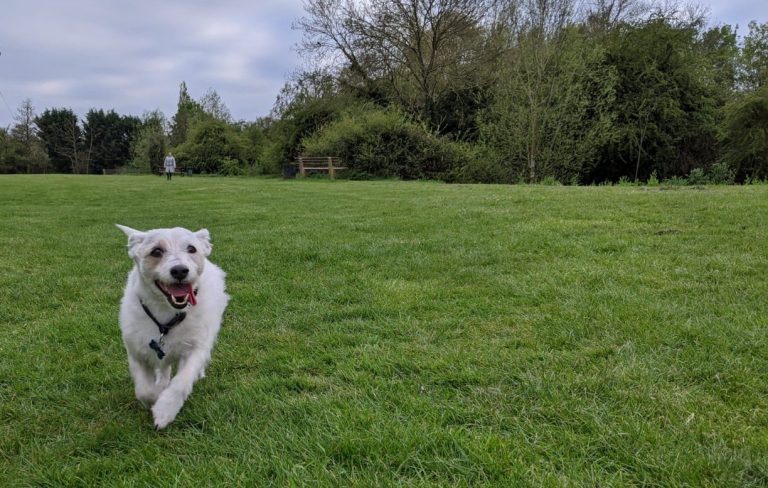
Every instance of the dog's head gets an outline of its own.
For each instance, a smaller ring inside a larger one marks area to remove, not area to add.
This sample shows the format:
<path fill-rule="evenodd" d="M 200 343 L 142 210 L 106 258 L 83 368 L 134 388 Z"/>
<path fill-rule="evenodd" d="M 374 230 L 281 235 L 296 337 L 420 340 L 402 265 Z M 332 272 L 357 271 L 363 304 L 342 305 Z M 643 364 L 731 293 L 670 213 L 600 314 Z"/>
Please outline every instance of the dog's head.
<path fill-rule="evenodd" d="M 128 238 L 127 253 L 135 262 L 142 279 L 157 293 L 162 294 L 173 307 L 179 309 L 186 307 L 188 303 L 196 304 L 195 296 L 198 280 L 203 271 L 206 259 L 212 249 L 209 232 L 205 229 L 193 232 L 183 228 L 157 229 L 144 232 L 117 224 Z"/>

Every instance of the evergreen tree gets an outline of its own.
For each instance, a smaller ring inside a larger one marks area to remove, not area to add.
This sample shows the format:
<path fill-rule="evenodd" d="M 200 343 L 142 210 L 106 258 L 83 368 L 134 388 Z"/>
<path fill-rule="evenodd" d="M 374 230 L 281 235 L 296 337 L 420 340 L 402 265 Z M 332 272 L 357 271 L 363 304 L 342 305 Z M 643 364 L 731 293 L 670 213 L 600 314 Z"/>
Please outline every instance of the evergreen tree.
<path fill-rule="evenodd" d="M 77 116 L 71 109 L 61 108 L 55 109 L 47 109 L 40 115 L 35 118 L 35 123 L 40 137 L 43 141 L 54 171 L 62 173 L 84 173 L 88 171 L 82 155 L 83 147 L 82 131 L 79 125 Z"/>
<path fill-rule="evenodd" d="M 190 96 L 185 82 L 180 83 L 179 97 L 177 107 L 177 111 L 172 120 L 169 142 L 172 148 L 186 142 L 192 122 L 203 112 L 200 105 Z"/>
<path fill-rule="evenodd" d="M 91 109 L 87 114 L 83 124 L 84 142 L 84 156 L 88 161 L 88 165 L 91 173 L 101 173 L 103 169 L 112 169 L 125 164 L 131 159 L 131 145 L 136 135 L 140 121 L 137 117 L 121 116 L 113 110 L 108 111 Z"/>

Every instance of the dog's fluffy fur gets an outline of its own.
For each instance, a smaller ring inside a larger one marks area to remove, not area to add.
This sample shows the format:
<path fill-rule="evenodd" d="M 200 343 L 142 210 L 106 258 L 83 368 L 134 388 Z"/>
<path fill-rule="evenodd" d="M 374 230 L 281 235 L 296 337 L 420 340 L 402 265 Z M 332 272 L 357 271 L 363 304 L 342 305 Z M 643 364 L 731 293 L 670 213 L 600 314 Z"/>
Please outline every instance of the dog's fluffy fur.
<path fill-rule="evenodd" d="M 121 303 L 119 321 L 137 399 L 152 411 L 155 428 L 162 429 L 173 421 L 191 392 L 195 382 L 204 375 L 229 297 L 225 292 L 225 273 L 207 259 L 212 249 L 209 233 L 206 229 L 194 232 L 181 228 L 151 230 L 144 232 L 118 225 L 128 238 L 128 254 L 135 264 L 128 277 Z M 179 312 L 186 312 L 186 317 L 163 338 L 165 356 L 162 360 L 148 344 L 153 340 L 160 340 L 159 328 L 143 310 L 142 302 L 160 322 L 166 325 Z M 173 364 L 177 367 L 175 375 L 171 378 Z"/>

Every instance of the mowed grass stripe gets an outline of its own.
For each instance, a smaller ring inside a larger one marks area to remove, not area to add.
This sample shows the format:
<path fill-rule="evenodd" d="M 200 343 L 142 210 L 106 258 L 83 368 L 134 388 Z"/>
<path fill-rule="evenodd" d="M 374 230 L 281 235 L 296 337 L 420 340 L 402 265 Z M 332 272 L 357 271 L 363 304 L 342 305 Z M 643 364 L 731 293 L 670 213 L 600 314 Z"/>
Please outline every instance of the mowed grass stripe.
<path fill-rule="evenodd" d="M 170 183 L 159 177 L 3 176 L 0 181 L 0 478 L 7 485 L 98 485 L 199 484 L 203 479 L 245 485 L 556 485 L 761 486 L 768 483 L 768 345 L 766 341 L 768 186 L 688 188 L 485 186 L 408 182 L 289 181 L 239 178 L 176 178 Z M 200 382 L 175 423 L 166 432 L 153 432 L 149 414 L 135 401 L 116 320 L 124 279 L 131 265 L 115 222 L 142 229 L 169 226 L 210 229 L 215 244 L 212 260 L 226 270 L 232 299 L 207 378 Z"/>

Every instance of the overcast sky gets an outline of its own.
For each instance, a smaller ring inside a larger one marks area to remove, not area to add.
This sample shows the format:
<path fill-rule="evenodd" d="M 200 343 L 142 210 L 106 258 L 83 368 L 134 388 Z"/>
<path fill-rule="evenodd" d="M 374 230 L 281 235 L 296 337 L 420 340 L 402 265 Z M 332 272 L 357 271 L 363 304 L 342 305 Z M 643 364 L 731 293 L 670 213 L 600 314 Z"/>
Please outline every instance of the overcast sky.
<path fill-rule="evenodd" d="M 291 29 L 291 23 L 302 14 L 301 0 L 78 0 L 1 0 L 0 5 L 0 117 L 0 127 L 8 126 L 20 102 L 29 97 L 38 111 L 52 107 L 70 107 L 81 117 L 91 108 L 115 109 L 119 114 L 141 115 L 144 111 L 160 108 L 169 118 L 175 113 L 179 83 L 185 81 L 192 96 L 198 100 L 208 88 L 216 89 L 236 119 L 253 120 L 268 113 L 280 88 L 289 74 L 301 65 L 294 48 L 301 34 Z M 768 21 L 768 0 L 709 0 L 712 22 L 740 24 L 739 34 L 745 33 L 748 20 Z"/>

